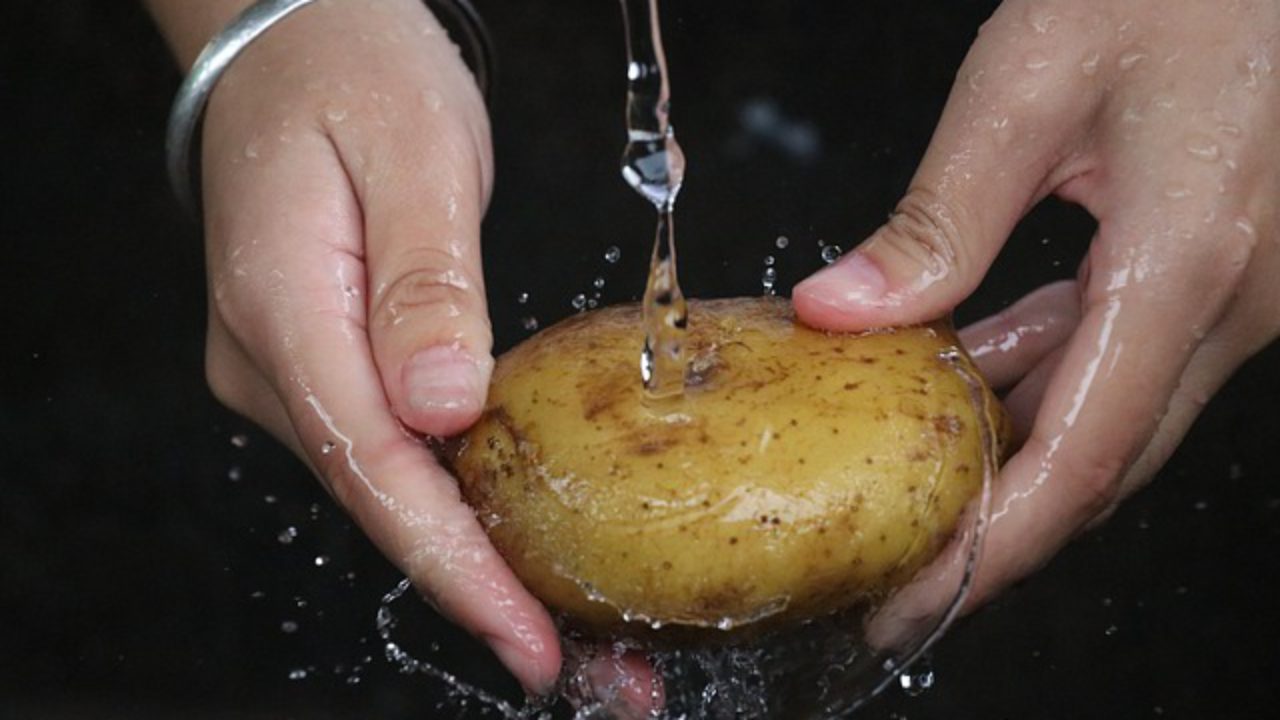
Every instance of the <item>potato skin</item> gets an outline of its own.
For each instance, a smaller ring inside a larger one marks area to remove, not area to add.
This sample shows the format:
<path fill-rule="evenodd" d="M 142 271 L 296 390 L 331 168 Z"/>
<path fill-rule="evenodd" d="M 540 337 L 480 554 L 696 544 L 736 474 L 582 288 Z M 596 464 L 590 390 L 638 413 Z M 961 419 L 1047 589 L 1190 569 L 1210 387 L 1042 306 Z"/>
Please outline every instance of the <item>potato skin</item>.
<path fill-rule="evenodd" d="M 589 631 L 617 633 L 629 622 L 638 633 L 653 625 L 725 629 L 816 617 L 875 599 L 907 579 L 941 549 L 984 476 L 986 427 L 1008 428 L 1002 410 L 978 376 L 947 323 L 858 334 L 827 334 L 795 323 L 789 302 L 771 297 L 690 302 L 690 384 L 683 398 L 649 402 L 639 381 L 640 310 L 631 304 L 574 316 L 531 338 L 498 360 L 483 418 L 448 451 L 463 490 L 499 550 L 532 593 Z"/>

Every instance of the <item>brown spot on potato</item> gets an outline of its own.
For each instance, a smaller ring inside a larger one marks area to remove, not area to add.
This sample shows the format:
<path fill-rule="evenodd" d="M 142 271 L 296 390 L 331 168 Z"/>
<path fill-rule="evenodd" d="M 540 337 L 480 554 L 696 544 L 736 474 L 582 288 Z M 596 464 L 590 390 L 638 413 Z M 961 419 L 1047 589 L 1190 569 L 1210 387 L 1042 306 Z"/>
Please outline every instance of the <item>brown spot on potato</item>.
<path fill-rule="evenodd" d="M 636 442 L 630 443 L 630 452 L 635 455 L 646 457 L 664 453 L 671 448 L 680 444 L 680 439 L 677 433 L 672 432 L 656 437 L 642 437 Z"/>
<path fill-rule="evenodd" d="M 939 415 L 933 417 L 933 427 L 937 433 L 953 438 L 959 437 L 964 429 L 964 423 L 962 419 L 954 415 Z"/>

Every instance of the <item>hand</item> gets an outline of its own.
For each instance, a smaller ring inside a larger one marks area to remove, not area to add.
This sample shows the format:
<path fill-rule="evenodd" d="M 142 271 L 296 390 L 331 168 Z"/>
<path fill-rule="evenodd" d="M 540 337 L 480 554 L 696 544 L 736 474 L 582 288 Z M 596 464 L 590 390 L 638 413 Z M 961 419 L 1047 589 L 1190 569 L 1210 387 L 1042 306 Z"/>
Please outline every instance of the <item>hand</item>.
<path fill-rule="evenodd" d="M 918 322 L 946 314 L 975 289 L 1019 218 L 1050 193 L 1085 206 L 1100 223 L 1076 282 L 1053 284 L 962 333 L 981 368 L 1002 389 L 1025 442 L 997 478 L 984 556 L 966 606 L 970 610 L 1041 565 L 1076 534 L 1106 518 L 1122 500 L 1144 485 L 1165 462 L 1204 405 L 1240 364 L 1280 334 L 1280 76 L 1280 5 L 1268 0 L 1161 2 L 1154 0 L 1007 0 L 983 28 L 963 66 L 930 147 L 894 216 L 855 251 L 796 287 L 793 300 L 801 320 L 819 327 L 844 330 Z M 874 635 L 896 637 L 912 624 L 935 614 L 961 565 L 942 561 L 891 603 Z"/>
<path fill-rule="evenodd" d="M 479 246 L 480 221 L 490 192 L 492 161 L 485 108 L 473 81 L 442 29 L 417 0 L 318 4 L 284 20 L 237 60 L 210 99 L 204 138 L 204 201 L 211 299 L 207 359 L 209 382 L 221 401 L 265 427 L 303 459 L 376 544 L 442 612 L 484 640 L 529 692 L 543 693 L 553 686 L 561 664 L 557 633 L 546 611 L 517 581 L 418 434 L 449 435 L 469 427 L 483 409 L 492 361 Z"/>

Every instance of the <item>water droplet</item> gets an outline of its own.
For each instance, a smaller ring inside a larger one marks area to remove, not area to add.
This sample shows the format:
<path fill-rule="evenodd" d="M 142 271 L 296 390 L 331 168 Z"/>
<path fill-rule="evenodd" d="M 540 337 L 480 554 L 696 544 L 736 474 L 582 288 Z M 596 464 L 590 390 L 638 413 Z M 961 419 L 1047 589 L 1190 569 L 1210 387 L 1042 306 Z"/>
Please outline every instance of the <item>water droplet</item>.
<path fill-rule="evenodd" d="M 1166 187 L 1163 194 L 1170 199 L 1184 199 L 1193 195 L 1191 189 L 1184 185 L 1178 184 L 1173 184 Z"/>
<path fill-rule="evenodd" d="M 516 299 L 517 303 L 522 305 L 528 303 L 530 297 L 528 292 L 522 292 L 517 295 Z"/>
<path fill-rule="evenodd" d="M 1118 67 L 1123 71 L 1129 71 L 1148 56 L 1140 51 L 1131 51 L 1122 54 L 1118 61 Z"/>
<path fill-rule="evenodd" d="M 264 495 L 263 500 L 265 504 L 275 504 L 277 501 L 277 496 L 270 494 L 266 494 L 268 495 Z"/>
<path fill-rule="evenodd" d="M 236 434 L 231 437 L 230 440 L 231 445 L 239 449 L 245 448 L 249 442 L 247 435 L 243 434 Z"/>
<path fill-rule="evenodd" d="M 831 264 L 841 257 L 843 252 L 839 245 L 827 245 L 821 249 L 821 257 L 824 263 Z"/>
<path fill-rule="evenodd" d="M 281 623 L 280 627 L 281 631 L 287 634 L 292 634 L 298 632 L 299 626 L 297 622 L 290 620 L 286 620 Z"/>
<path fill-rule="evenodd" d="M 761 281 L 764 294 L 769 295 L 777 294 L 775 288 L 777 277 L 777 272 L 775 268 L 771 267 L 766 267 L 762 274 Z"/>
<path fill-rule="evenodd" d="M 254 160 L 260 157 L 261 138 L 255 137 L 246 144 L 243 150 L 243 155 L 245 159 Z"/>
<path fill-rule="evenodd" d="M 1097 73 L 1100 60 L 1100 54 L 1096 52 L 1083 61 L 1082 61 L 1080 66 L 1082 73 L 1086 76 L 1093 76 Z"/>
<path fill-rule="evenodd" d="M 298 681 L 306 679 L 308 675 L 307 671 L 301 668 L 297 668 L 290 671 L 288 675 L 288 679 L 294 681 Z"/>
<path fill-rule="evenodd" d="M 1186 149 L 1194 158 L 1207 162 L 1215 162 L 1221 158 L 1221 151 L 1219 146 L 1206 137 L 1196 136 L 1189 141 Z"/>
<path fill-rule="evenodd" d="M 329 564 L 330 560 L 329 556 L 323 555 L 319 555 L 314 558 L 314 565 L 317 567 L 323 567 Z"/>
<path fill-rule="evenodd" d="M 423 104 L 433 113 L 439 112 L 442 108 L 444 104 L 443 98 L 437 90 L 433 89 L 427 89 L 422 92 Z"/>
<path fill-rule="evenodd" d="M 593 286 L 598 289 L 601 289 L 605 287 L 606 281 L 604 277 L 598 276 L 593 280 Z"/>
<path fill-rule="evenodd" d="M 765 256 L 764 261 L 765 266 L 774 266 L 776 261 L 773 255 Z"/>
<path fill-rule="evenodd" d="M 616 246 L 611 246 L 605 251 L 604 258 L 608 263 L 613 264 L 617 263 L 621 257 L 621 250 Z"/>
<path fill-rule="evenodd" d="M 1058 17 L 1053 15 L 1037 15 L 1031 19 L 1031 24 L 1034 30 L 1039 34 L 1051 34 L 1056 27 L 1059 21 Z"/>
<path fill-rule="evenodd" d="M 574 309 L 581 311 L 586 307 L 587 299 L 584 293 L 580 293 L 572 297 L 571 304 Z"/>
<path fill-rule="evenodd" d="M 1026 69 L 1037 72 L 1047 68 L 1050 64 L 1049 58 L 1042 53 L 1038 52 L 1033 52 L 1028 54 L 1024 62 Z"/>
<path fill-rule="evenodd" d="M 331 441 L 326 441 L 321 448 L 321 454 L 327 455 L 331 453 L 336 447 L 335 443 Z"/>
<path fill-rule="evenodd" d="M 298 531 L 296 527 L 292 526 L 288 526 L 277 535 L 277 539 L 279 543 L 287 545 L 292 543 L 298 536 Z"/>
<path fill-rule="evenodd" d="M 335 123 L 342 123 L 348 118 L 348 111 L 343 108 L 331 107 L 326 110 L 325 116 L 328 120 Z"/>
<path fill-rule="evenodd" d="M 522 317 L 521 323 L 523 328 L 528 331 L 533 331 L 538 329 L 539 323 L 536 317 L 531 316 Z"/>
<path fill-rule="evenodd" d="M 1118 633 L 1119 629 L 1116 625 L 1110 625 L 1104 630 L 1104 634 L 1109 637 L 1113 636 Z"/>
<path fill-rule="evenodd" d="M 352 285 L 344 285 L 343 290 L 344 295 L 349 298 L 353 298 L 359 296 L 359 292 L 358 288 Z"/>
<path fill-rule="evenodd" d="M 1205 511 L 1208 507 L 1208 502 L 1203 500 L 1195 502 L 1193 506 L 1196 511 Z"/>
<path fill-rule="evenodd" d="M 779 249 L 786 249 L 790 242 L 789 238 L 786 236 L 779 236 L 775 242 L 775 246 Z"/>
<path fill-rule="evenodd" d="M 898 678 L 900 687 L 907 696 L 918 697 L 933 687 L 936 681 L 936 676 L 927 659 L 922 657 L 901 673 Z"/>
<path fill-rule="evenodd" d="M 227 477 L 232 482 L 239 482 L 242 478 L 242 469 L 238 466 L 233 466 L 228 470 Z"/>

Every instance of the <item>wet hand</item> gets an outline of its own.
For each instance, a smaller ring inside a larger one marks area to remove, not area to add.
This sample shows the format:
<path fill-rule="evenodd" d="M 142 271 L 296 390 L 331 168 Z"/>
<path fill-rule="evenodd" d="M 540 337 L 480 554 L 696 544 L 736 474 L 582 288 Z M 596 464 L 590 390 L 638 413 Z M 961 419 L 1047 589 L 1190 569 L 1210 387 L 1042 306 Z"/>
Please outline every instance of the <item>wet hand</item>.
<path fill-rule="evenodd" d="M 893 218 L 853 252 L 796 287 L 793 300 L 800 318 L 814 326 L 844 330 L 918 322 L 946 314 L 976 288 L 1019 218 L 1050 193 L 1083 205 L 1100 223 L 1077 279 L 1043 287 L 1007 310 L 965 330 L 962 337 L 993 384 L 1003 389 L 1024 443 L 1003 469 L 995 485 L 987 547 L 966 606 L 971 609 L 1040 566 L 1076 534 L 1100 521 L 1149 480 L 1168 458 L 1204 405 L 1241 363 L 1280 335 L 1280 91 L 1280 5 L 1268 0 L 1166 3 L 1153 0 L 1007 0 L 984 27 L 962 67 L 928 152 Z M 897 597 L 871 629 L 880 639 L 898 637 L 938 609 L 962 564 L 943 561 Z"/>
<path fill-rule="evenodd" d="M 440 26 L 417 0 L 320 4 L 290 16 L 238 59 L 211 98 L 204 134 L 204 203 L 211 299 L 207 362 L 210 385 L 221 401 L 265 427 L 303 459 L 376 544 L 442 612 L 484 640 L 529 691 L 546 692 L 558 677 L 560 652 L 556 631 L 544 608 L 522 587 L 492 546 L 452 480 L 419 436 L 453 434 L 469 426 L 482 411 L 492 365 L 491 338 L 482 279 L 478 231 L 490 190 L 492 162 L 485 109 L 473 80 Z"/>

